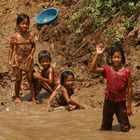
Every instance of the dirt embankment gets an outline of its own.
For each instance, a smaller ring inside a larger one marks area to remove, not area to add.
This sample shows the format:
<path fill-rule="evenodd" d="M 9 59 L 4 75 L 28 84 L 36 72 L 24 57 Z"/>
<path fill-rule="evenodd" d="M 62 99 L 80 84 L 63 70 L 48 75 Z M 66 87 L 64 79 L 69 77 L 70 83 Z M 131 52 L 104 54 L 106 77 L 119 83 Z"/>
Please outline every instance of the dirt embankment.
<path fill-rule="evenodd" d="M 106 32 L 106 30 L 110 30 L 112 28 L 119 28 L 120 32 L 125 32 L 125 36 L 122 39 L 122 44 L 125 50 L 126 54 L 126 65 L 130 68 L 132 72 L 133 90 L 133 96 L 135 101 L 140 101 L 140 85 L 139 87 L 140 79 L 140 52 L 140 47 L 139 42 L 137 42 L 138 37 L 138 33 L 140 29 L 139 25 L 135 26 L 134 29 L 128 30 L 129 29 L 124 30 L 120 28 L 122 20 L 122 16 L 119 12 L 114 18 L 111 18 L 105 22 L 104 26 L 99 28 L 93 32 L 91 29 L 95 21 L 89 16 L 85 16 L 82 14 L 78 15 L 78 18 L 74 21 L 80 23 L 75 25 L 75 31 L 73 31 L 70 20 L 76 16 L 72 16 L 83 6 L 84 0 L 79 0 L 76 4 L 73 0 L 69 3 L 66 1 L 60 4 L 59 2 L 57 6 L 60 12 L 58 21 L 54 24 L 49 26 L 45 26 L 39 30 L 39 41 L 46 41 L 54 44 L 54 47 L 52 49 L 54 56 L 54 58 L 60 56 L 57 63 L 59 67 L 63 69 L 67 66 L 75 71 L 77 77 L 77 81 L 79 81 L 81 86 L 82 85 L 85 87 L 93 87 L 98 84 L 102 84 L 103 80 L 101 76 L 97 74 L 91 75 L 93 74 L 88 73 L 88 67 L 94 55 L 95 51 L 95 45 L 100 42 L 104 42 L 107 46 L 107 41 L 102 41 L 107 39 L 103 37 Z M 136 13 L 138 14 L 133 15 L 133 20 L 138 21 L 140 17 L 140 13 Z M 106 60 L 105 55 L 100 61 L 102 65 Z"/>
<path fill-rule="evenodd" d="M 100 36 L 102 30 L 97 30 L 94 34 L 91 30 L 92 25 L 94 21 L 89 17 L 82 17 L 82 14 L 79 18 L 80 23 L 79 25 L 81 30 L 82 27 L 82 32 L 78 31 L 78 29 L 76 33 L 71 33 L 71 29 L 68 21 L 69 17 L 81 7 L 83 0 L 79 0 L 76 4 L 74 1 L 62 1 L 64 2 L 56 1 L 50 3 L 46 1 L 32 0 L 33 1 L 26 0 L 22 1 L 14 0 L 6 2 L 2 0 L 0 6 L 0 14 L 2 18 L 0 22 L 1 29 L 0 30 L 0 41 L 1 45 L 0 60 L 0 90 L 1 94 L 0 96 L 2 109 L 8 106 L 12 106 L 12 97 L 14 94 L 13 81 L 13 77 L 11 77 L 10 72 L 8 66 L 8 50 L 9 40 L 13 33 L 14 33 L 15 21 L 17 14 L 22 12 L 26 13 L 30 16 L 31 20 L 31 29 L 35 34 L 38 39 L 36 43 L 37 44 L 37 48 L 35 56 L 35 61 L 37 61 L 37 54 L 40 50 L 44 49 L 48 49 L 52 55 L 53 61 L 52 63 L 62 71 L 65 69 L 69 69 L 73 70 L 76 76 L 76 89 L 77 87 L 75 98 L 82 103 L 94 108 L 102 106 L 102 102 L 104 86 L 104 82 L 101 76 L 97 74 L 92 74 L 88 72 L 88 67 L 90 63 L 95 52 L 94 44 L 101 42 Z M 139 45 L 134 45 L 135 39 L 137 36 L 137 29 L 136 32 L 132 31 L 128 34 L 124 40 L 127 61 L 125 65 L 129 66 L 132 71 L 133 91 L 134 99 L 139 102 L 140 98 L 140 64 L 140 49 Z M 47 6 L 55 6 L 59 11 L 59 16 L 57 21 L 53 25 L 45 26 L 41 28 L 37 28 L 34 21 L 36 14 Z M 28 91 L 28 86 L 25 79 L 22 84 L 21 91 L 21 96 L 27 95 Z M 26 109 L 30 106 L 27 102 L 26 106 L 25 103 L 22 108 Z M 106 59 L 104 56 L 101 61 L 102 64 Z M 116 20 L 112 20 L 110 24 L 116 23 Z"/>

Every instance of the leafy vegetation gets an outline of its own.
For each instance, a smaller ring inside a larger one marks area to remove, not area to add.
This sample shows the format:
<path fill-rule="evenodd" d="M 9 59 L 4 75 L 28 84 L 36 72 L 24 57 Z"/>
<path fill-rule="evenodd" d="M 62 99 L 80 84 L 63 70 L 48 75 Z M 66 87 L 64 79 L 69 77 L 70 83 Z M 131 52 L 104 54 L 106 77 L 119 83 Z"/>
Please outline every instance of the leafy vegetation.
<path fill-rule="evenodd" d="M 101 36 L 102 40 L 108 45 L 112 44 L 116 41 L 119 41 L 130 31 L 137 25 L 137 22 L 133 16 L 137 14 L 140 10 L 140 1 L 138 0 L 84 0 L 82 7 L 78 8 L 80 9 L 74 13 L 70 18 L 70 26 L 71 32 L 76 33 L 74 34 L 78 33 L 83 32 L 83 26 L 80 26 L 86 18 L 90 17 L 93 20 L 92 29 L 91 29 L 93 33 L 99 28 L 102 27 L 107 26 L 105 25 L 109 23 L 107 21 L 114 18 L 115 16 L 119 14 L 120 16 L 120 20 L 118 21 L 113 21 L 116 22 L 115 25 L 116 26 L 111 25 L 105 28 L 104 29 L 103 33 Z M 117 27 L 116 25 L 117 23 Z"/>

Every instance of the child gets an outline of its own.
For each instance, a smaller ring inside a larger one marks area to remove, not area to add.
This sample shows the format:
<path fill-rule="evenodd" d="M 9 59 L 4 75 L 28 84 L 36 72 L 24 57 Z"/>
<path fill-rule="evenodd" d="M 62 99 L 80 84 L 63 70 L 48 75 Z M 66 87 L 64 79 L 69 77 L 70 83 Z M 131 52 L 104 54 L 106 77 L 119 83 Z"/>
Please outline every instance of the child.
<path fill-rule="evenodd" d="M 132 92 L 131 75 L 130 70 L 124 67 L 125 59 L 123 48 L 119 46 L 114 47 L 111 53 L 111 66 L 107 65 L 102 67 L 96 67 L 96 63 L 99 56 L 101 54 L 105 51 L 105 46 L 104 48 L 103 44 L 98 44 L 96 47 L 96 54 L 92 62 L 90 67 L 90 71 L 97 70 L 95 71 L 99 71 L 103 73 L 104 78 L 106 78 L 106 83 L 107 85 L 105 93 L 105 97 L 103 111 L 103 118 L 101 128 L 101 130 L 111 130 L 112 126 L 113 119 L 113 115 L 116 114 L 116 116 L 120 125 L 121 129 L 121 131 L 125 132 L 129 131 L 130 127 L 128 116 L 132 114 L 131 104 L 132 96 Z M 126 105 L 126 99 L 127 101 L 127 108 Z"/>
<path fill-rule="evenodd" d="M 50 53 L 46 50 L 43 50 L 39 52 L 38 57 L 38 62 L 39 62 L 43 69 L 42 70 L 38 67 L 40 66 L 35 65 L 33 75 L 34 81 L 33 79 L 34 83 L 33 81 L 35 88 L 36 94 L 37 96 L 38 92 L 40 92 L 43 87 L 47 92 L 51 94 L 54 90 L 60 83 L 60 80 L 59 73 L 55 68 L 51 66 L 51 57 Z"/>
<path fill-rule="evenodd" d="M 64 71 L 63 73 L 62 71 L 61 78 L 61 86 L 60 86 L 55 90 L 47 101 L 48 101 L 47 103 L 49 104 L 52 100 L 54 97 L 55 96 L 56 96 L 55 100 L 56 100 L 57 107 L 60 106 L 66 106 L 67 104 L 68 108 L 69 111 L 80 108 L 84 109 L 84 107 L 79 104 L 72 99 L 71 97 L 74 93 L 74 88 L 73 88 L 75 77 L 74 79 L 74 74 L 70 71 Z M 52 105 L 53 107 L 53 103 L 52 101 Z M 58 94 L 58 95 L 55 94 L 59 93 Z"/>
<path fill-rule="evenodd" d="M 15 83 L 15 103 L 21 103 L 20 95 L 20 88 L 22 80 L 22 71 L 26 72 L 27 78 L 31 92 L 33 96 L 32 97 L 32 101 L 35 102 L 34 98 L 35 94 L 34 88 L 32 82 L 32 75 L 33 61 L 33 57 L 35 50 L 35 44 L 33 35 L 30 33 L 29 29 L 30 21 L 29 16 L 23 13 L 21 14 L 19 14 L 16 21 L 16 31 L 14 35 L 11 40 L 9 50 L 9 64 L 12 66 L 16 80 Z"/>

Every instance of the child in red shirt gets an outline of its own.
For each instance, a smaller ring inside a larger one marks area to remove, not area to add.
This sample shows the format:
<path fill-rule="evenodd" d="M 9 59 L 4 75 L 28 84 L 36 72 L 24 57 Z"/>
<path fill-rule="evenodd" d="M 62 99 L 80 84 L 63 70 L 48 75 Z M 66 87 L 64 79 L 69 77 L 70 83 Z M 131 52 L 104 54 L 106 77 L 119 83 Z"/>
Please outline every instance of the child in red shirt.
<path fill-rule="evenodd" d="M 121 128 L 121 131 L 125 132 L 129 131 L 130 127 L 128 116 L 132 114 L 131 104 L 132 96 L 132 90 L 131 75 L 130 70 L 124 67 L 125 60 L 123 48 L 119 46 L 114 47 L 111 53 L 111 65 L 107 65 L 102 67 L 96 67 L 96 63 L 99 56 L 101 54 L 105 51 L 105 48 L 103 44 L 98 44 L 96 47 L 96 54 L 92 62 L 90 67 L 90 71 L 92 71 L 94 70 L 102 72 L 103 76 L 106 80 L 106 84 L 105 97 L 103 111 L 103 118 L 101 128 L 101 130 L 110 130 L 112 129 L 113 115 L 116 114 L 116 116 Z M 127 108 L 126 105 L 126 100 L 127 102 Z"/>

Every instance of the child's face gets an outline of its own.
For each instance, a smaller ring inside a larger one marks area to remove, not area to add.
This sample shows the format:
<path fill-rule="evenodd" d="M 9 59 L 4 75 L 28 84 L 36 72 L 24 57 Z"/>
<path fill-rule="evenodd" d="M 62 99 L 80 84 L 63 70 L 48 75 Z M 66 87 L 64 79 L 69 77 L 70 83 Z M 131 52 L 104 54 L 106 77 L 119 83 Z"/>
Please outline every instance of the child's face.
<path fill-rule="evenodd" d="M 22 21 L 19 25 L 19 27 L 20 31 L 27 32 L 29 28 L 29 24 L 27 20 Z"/>
<path fill-rule="evenodd" d="M 51 62 L 49 58 L 45 58 L 41 59 L 39 63 L 40 63 L 40 65 L 44 68 L 42 69 L 47 69 L 51 66 L 50 65 Z"/>
<path fill-rule="evenodd" d="M 65 80 L 65 81 L 64 85 L 69 88 L 72 88 L 74 84 L 75 79 L 74 78 L 72 75 L 69 75 Z"/>
<path fill-rule="evenodd" d="M 122 63 L 122 57 L 120 52 L 114 52 L 113 56 L 112 57 L 112 62 L 115 67 L 117 67 L 121 65 Z"/>

